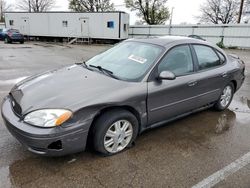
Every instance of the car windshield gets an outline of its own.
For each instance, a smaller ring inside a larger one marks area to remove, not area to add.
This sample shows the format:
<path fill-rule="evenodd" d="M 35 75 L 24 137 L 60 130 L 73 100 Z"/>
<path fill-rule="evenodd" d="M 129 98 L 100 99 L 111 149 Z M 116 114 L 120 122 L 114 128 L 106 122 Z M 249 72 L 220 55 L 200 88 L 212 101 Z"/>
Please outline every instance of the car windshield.
<path fill-rule="evenodd" d="M 94 57 L 85 63 L 86 65 L 93 68 L 93 66 L 108 70 L 116 77 L 123 80 L 132 81 L 137 81 L 141 79 L 145 75 L 147 71 L 153 64 L 157 59 L 164 49 L 156 45 L 138 42 L 127 41 L 119 44 L 103 53 Z"/>

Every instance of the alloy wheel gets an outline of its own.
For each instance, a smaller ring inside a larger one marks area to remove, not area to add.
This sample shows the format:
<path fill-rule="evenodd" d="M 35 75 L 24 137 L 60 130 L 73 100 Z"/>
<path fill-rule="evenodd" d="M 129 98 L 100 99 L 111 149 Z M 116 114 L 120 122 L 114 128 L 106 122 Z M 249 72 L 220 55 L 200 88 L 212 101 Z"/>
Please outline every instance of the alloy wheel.
<path fill-rule="evenodd" d="M 222 94 L 220 99 L 220 103 L 222 107 L 226 107 L 230 102 L 233 95 L 233 91 L 232 87 L 228 85 L 228 86 L 225 87 Z"/>
<path fill-rule="evenodd" d="M 110 153 L 116 153 L 123 150 L 123 149 L 127 147 L 131 140 L 133 135 L 133 129 L 132 125 L 129 121 L 125 120 L 118 120 L 109 127 L 104 137 L 104 148 Z"/>

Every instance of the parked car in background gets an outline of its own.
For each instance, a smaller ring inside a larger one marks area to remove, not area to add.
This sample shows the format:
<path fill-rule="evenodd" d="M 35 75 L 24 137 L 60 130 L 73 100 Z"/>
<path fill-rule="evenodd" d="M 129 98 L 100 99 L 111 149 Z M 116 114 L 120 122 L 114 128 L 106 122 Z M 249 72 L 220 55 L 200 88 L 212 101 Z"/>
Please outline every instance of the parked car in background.
<path fill-rule="evenodd" d="M 0 29 L 0 40 L 4 40 L 4 35 L 3 30 L 5 29 Z"/>
<path fill-rule="evenodd" d="M 213 107 L 218 110 L 224 110 L 230 105 L 234 94 L 241 86 L 245 77 L 244 71 L 245 67 L 244 62 L 237 57 L 227 55 L 223 50 L 204 41 L 185 37 L 170 37 L 139 39 L 130 39 L 123 42 L 103 53 L 92 58 L 85 63 L 81 63 L 27 78 L 14 86 L 7 97 L 3 100 L 1 112 L 7 128 L 28 150 L 40 155 L 59 156 L 83 151 L 87 143 L 91 143 L 95 150 L 105 155 L 112 155 L 123 151 L 126 147 L 130 147 L 138 135 L 144 131 L 158 126 L 198 111 Z"/>
<path fill-rule="evenodd" d="M 4 43 L 20 42 L 22 45 L 24 42 L 24 36 L 18 31 L 20 30 L 14 29 L 3 29 L 2 31 L 1 38 L 6 42 Z"/>
<path fill-rule="evenodd" d="M 189 35 L 188 37 L 201 40 L 206 41 L 205 39 L 200 36 L 196 35 Z"/>

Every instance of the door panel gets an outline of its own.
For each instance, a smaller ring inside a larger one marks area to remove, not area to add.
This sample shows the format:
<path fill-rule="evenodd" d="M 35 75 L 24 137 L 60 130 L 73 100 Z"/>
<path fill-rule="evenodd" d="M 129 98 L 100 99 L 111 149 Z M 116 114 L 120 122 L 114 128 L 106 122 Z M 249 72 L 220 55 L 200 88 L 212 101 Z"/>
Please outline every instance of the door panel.
<path fill-rule="evenodd" d="M 224 72 L 224 68 L 222 67 L 221 67 L 213 69 L 204 71 L 204 72 L 197 73 L 197 80 L 199 80 L 199 84 L 196 86 L 199 88 L 196 88 L 200 91 L 199 104 L 200 102 L 199 106 L 202 106 L 209 103 L 214 102 L 218 100 L 222 91 L 222 87 L 223 89 L 225 85 L 227 80 L 227 76 L 225 77 L 223 76 Z"/>
<path fill-rule="evenodd" d="M 204 45 L 193 45 L 193 48 L 197 59 L 196 60 L 197 63 L 199 68 L 199 72 L 197 72 L 197 78 L 199 81 L 198 88 L 200 92 L 200 96 L 198 101 L 200 102 L 200 106 L 213 102 L 217 101 L 219 99 L 221 92 L 222 88 L 225 86 L 228 74 L 225 71 L 223 63 L 224 63 L 215 51 L 214 49 L 208 46 Z"/>
<path fill-rule="evenodd" d="M 195 103 L 199 97 L 197 94 L 198 92 L 197 87 L 198 83 L 195 79 L 193 75 L 187 75 L 185 76 L 178 77 L 174 80 L 170 81 L 164 80 L 166 81 L 156 81 L 148 83 L 148 118 L 149 124 L 151 124 L 165 120 L 189 111 L 198 107 L 198 103 Z"/>
<path fill-rule="evenodd" d="M 178 45 L 169 50 L 156 68 L 156 77 L 163 71 L 170 71 L 177 76 L 175 80 L 155 80 L 148 83 L 148 102 L 147 100 L 148 108 L 148 118 L 149 124 L 151 124 L 165 120 L 189 111 L 197 107 L 196 101 L 198 92 L 197 89 L 197 84 L 199 84 L 195 77 L 193 59 L 190 47 L 187 45 Z"/>

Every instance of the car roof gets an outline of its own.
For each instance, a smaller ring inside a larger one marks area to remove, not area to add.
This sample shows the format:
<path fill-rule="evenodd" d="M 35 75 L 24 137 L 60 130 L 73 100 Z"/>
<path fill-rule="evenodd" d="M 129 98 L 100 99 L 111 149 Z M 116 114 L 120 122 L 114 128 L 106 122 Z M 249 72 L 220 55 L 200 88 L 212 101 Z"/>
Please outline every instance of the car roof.
<path fill-rule="evenodd" d="M 164 47 L 171 43 L 197 43 L 211 45 L 208 43 L 194 38 L 179 36 L 164 36 L 162 37 L 158 37 L 142 38 L 137 38 L 127 40 L 130 41 L 143 42 L 157 45 L 164 46 Z"/>

